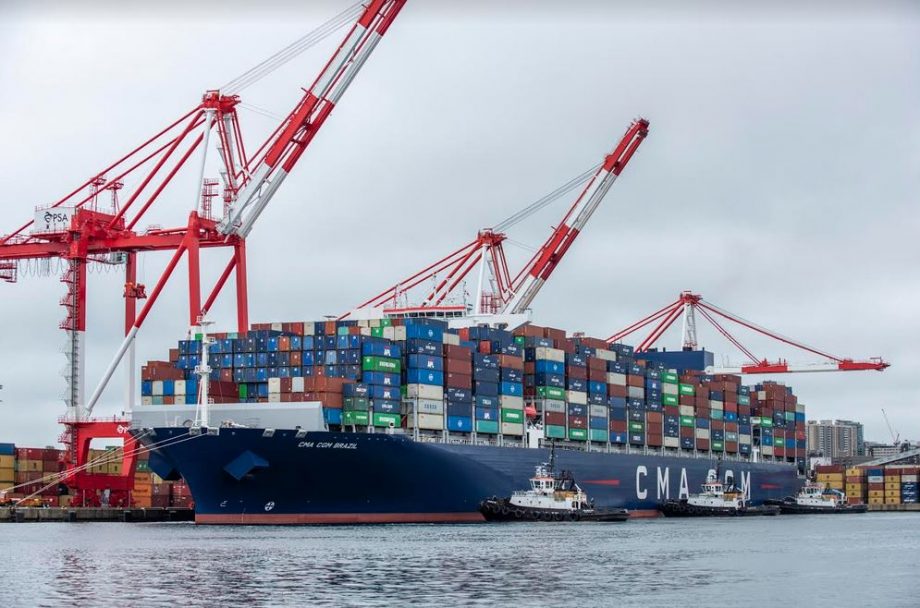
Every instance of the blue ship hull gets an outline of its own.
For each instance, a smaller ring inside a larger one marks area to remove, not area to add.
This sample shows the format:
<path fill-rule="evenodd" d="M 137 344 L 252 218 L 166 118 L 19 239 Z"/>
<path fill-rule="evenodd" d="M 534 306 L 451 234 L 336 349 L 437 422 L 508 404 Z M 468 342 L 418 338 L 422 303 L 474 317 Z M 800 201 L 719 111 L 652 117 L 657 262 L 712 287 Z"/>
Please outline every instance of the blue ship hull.
<path fill-rule="evenodd" d="M 142 441 L 154 446 L 149 466 L 166 479 L 184 477 L 195 500 L 196 522 L 208 524 L 271 524 L 445 522 L 483 521 L 478 509 L 481 500 L 527 488 L 536 464 L 549 460 L 549 450 L 506 447 L 417 442 L 403 435 L 330 432 L 309 432 L 298 437 L 295 431 L 277 431 L 266 437 L 262 429 L 221 429 L 218 435 L 191 436 L 186 428 L 156 428 L 154 438 L 142 437 Z M 569 470 L 598 507 L 628 508 L 634 516 L 656 515 L 658 502 L 698 491 L 709 470 L 717 467 L 715 459 L 620 453 L 594 453 L 556 449 L 557 468 Z M 719 468 L 724 477 L 729 471 L 755 504 L 795 494 L 801 483 L 792 464 L 724 461 Z"/>

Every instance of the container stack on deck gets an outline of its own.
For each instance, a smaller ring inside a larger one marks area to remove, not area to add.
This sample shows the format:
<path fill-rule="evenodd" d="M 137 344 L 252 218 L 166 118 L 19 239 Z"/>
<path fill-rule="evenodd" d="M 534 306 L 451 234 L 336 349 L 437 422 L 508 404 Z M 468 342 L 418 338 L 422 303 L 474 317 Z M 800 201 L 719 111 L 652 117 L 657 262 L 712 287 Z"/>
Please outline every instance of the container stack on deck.
<path fill-rule="evenodd" d="M 563 330 L 527 324 L 512 332 L 484 326 L 452 330 L 443 321 L 431 318 L 254 324 L 250 332 L 217 334 L 209 352 L 212 396 L 216 402 L 322 402 L 329 427 L 356 430 L 406 428 L 431 437 L 445 436 L 521 444 L 529 419 L 542 425 L 546 437 L 582 446 L 713 453 L 748 457 L 757 446 L 765 459 L 805 463 L 805 411 L 789 387 L 771 382 L 745 387 L 737 375 L 708 376 L 697 370 L 670 366 L 663 352 L 649 360 L 629 346 L 581 336 L 567 336 Z M 142 372 L 143 404 L 195 403 L 198 386 L 194 371 L 200 357 L 200 340 L 181 340 L 166 362 L 150 362 Z"/>

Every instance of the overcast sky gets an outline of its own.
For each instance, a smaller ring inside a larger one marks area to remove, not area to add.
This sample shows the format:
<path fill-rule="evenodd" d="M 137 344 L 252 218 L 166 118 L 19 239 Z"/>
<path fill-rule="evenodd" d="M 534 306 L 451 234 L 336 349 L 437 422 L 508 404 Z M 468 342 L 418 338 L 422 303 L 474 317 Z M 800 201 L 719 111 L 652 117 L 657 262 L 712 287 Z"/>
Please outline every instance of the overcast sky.
<path fill-rule="evenodd" d="M 251 320 L 309 320 L 344 311 L 442 255 L 598 162 L 637 115 L 651 120 L 651 134 L 534 304 L 534 322 L 605 337 L 692 289 L 723 308 L 833 353 L 858 358 L 881 355 L 893 363 L 887 372 L 787 376 L 812 418 L 850 418 L 865 422 L 867 439 L 889 440 L 880 409 L 884 408 L 902 437 L 920 438 L 920 333 L 917 320 L 920 148 L 920 15 L 912 3 L 871 3 L 871 11 L 839 2 L 808 5 L 772 3 L 769 11 L 738 11 L 732 3 L 706 2 L 689 11 L 667 2 L 637 13 L 628 3 L 410 1 L 258 224 L 248 241 Z M 204 4 L 190 10 L 180 3 L 151 3 L 125 11 L 125 3 L 82 3 L 79 12 L 62 4 L 4 3 L 0 9 L 0 209 L 0 234 L 30 219 L 34 205 L 51 202 L 195 105 L 204 90 L 220 86 L 349 5 L 330 0 L 318 2 Z M 24 277 L 16 284 L 0 284 L 0 400 L 0 440 L 29 445 L 52 444 L 60 431 L 55 419 L 63 413 L 62 286 L 54 277 Z M 113 272 L 90 275 L 86 394 L 90 395 L 120 340 L 123 278 Z M 243 94 L 244 101 L 280 115 L 287 112 L 324 62 L 340 33 Z M 160 357 L 187 331 L 184 265 L 138 335 L 138 361 Z M 179 180 L 148 223 L 182 225 L 195 197 L 193 183 Z M 514 229 L 511 238 L 535 247 L 563 211 L 559 203 Z M 740 333 L 758 356 L 808 363 L 816 358 Z M 251 147 L 273 128 L 273 120 L 243 108 L 240 115 Z M 122 410 L 123 374 L 120 370 L 95 413 L 110 414 Z M 742 359 L 715 332 L 700 328 L 701 343 L 739 364 Z M 162 253 L 144 259 L 141 278 L 151 289 L 167 259 Z M 232 331 L 235 315 L 228 296 L 213 311 L 219 327 Z M 225 265 L 226 253 L 205 253 L 209 277 Z M 507 246 L 513 265 L 522 263 L 526 251 Z M 676 331 L 663 344 L 678 347 Z"/>

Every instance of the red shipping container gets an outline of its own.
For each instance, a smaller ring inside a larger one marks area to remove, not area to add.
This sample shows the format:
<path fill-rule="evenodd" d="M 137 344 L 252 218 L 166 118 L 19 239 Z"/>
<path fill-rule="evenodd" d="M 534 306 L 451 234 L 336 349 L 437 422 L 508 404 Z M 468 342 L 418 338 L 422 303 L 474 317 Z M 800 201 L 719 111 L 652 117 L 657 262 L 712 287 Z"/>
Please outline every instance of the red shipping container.
<path fill-rule="evenodd" d="M 635 387 L 644 388 L 645 384 L 645 378 L 641 376 L 628 374 L 626 378 L 627 382 L 627 386 L 631 387 Z"/>
<path fill-rule="evenodd" d="M 290 362 L 291 366 L 302 366 L 302 352 L 296 350 L 290 352 Z"/>
<path fill-rule="evenodd" d="M 583 416 L 571 416 L 571 414 L 568 418 L 568 424 L 569 428 L 582 429 L 587 429 L 587 418 Z"/>
<path fill-rule="evenodd" d="M 646 431 L 648 434 L 663 435 L 663 425 L 660 423 L 647 423 L 646 427 Z"/>
<path fill-rule="evenodd" d="M 168 358 L 171 363 L 175 363 L 179 361 L 180 353 L 179 349 L 175 348 L 170 348 L 168 351 Z"/>
<path fill-rule="evenodd" d="M 491 342 L 487 341 L 480 341 L 478 347 L 479 353 L 484 354 L 491 354 L 492 351 L 491 346 Z"/>
<path fill-rule="evenodd" d="M 663 415 L 661 412 L 657 412 L 649 411 L 646 415 L 646 419 L 649 424 L 661 424 L 663 420 Z"/>
<path fill-rule="evenodd" d="M 584 367 L 566 366 L 566 375 L 570 378 L 574 379 L 587 380 L 587 369 Z"/>
<path fill-rule="evenodd" d="M 503 355 L 499 355 L 499 364 L 501 368 L 505 368 L 519 370 L 523 370 L 523 358 L 518 356 L 502 354 Z"/>
<path fill-rule="evenodd" d="M 41 460 L 43 451 L 41 448 L 16 448 L 16 456 L 18 460 Z"/>
<path fill-rule="evenodd" d="M 611 432 L 622 433 L 626 433 L 628 429 L 628 422 L 621 420 L 610 420 L 609 425 L 609 429 Z"/>
<path fill-rule="evenodd" d="M 290 352 L 290 337 L 286 336 L 280 336 L 278 339 L 278 350 L 281 352 Z"/>
<path fill-rule="evenodd" d="M 702 439 L 698 438 L 695 440 L 696 448 L 699 450 L 709 450 L 710 446 L 710 442 L 709 439 Z"/>
<path fill-rule="evenodd" d="M 589 367 L 588 370 L 588 380 L 596 382 L 606 382 L 606 370 L 600 370 Z"/>
<path fill-rule="evenodd" d="M 738 453 L 738 442 L 728 442 L 728 441 L 724 443 L 725 451 L 729 453 Z"/>
<path fill-rule="evenodd" d="M 693 396 L 680 394 L 678 398 L 679 405 L 686 406 L 695 407 L 695 399 Z"/>
<path fill-rule="evenodd" d="M 445 374 L 445 385 L 449 388 L 459 388 L 472 389 L 472 374 L 449 373 L 449 372 Z"/>
<path fill-rule="evenodd" d="M 628 390 L 626 386 L 616 385 L 612 384 L 608 384 L 608 396 L 615 397 L 626 398 L 628 394 Z"/>
<path fill-rule="evenodd" d="M 448 373 L 471 375 L 472 373 L 472 364 L 471 360 L 457 359 L 446 359 L 444 364 L 445 366 L 445 371 Z"/>
<path fill-rule="evenodd" d="M 692 427 L 687 427 L 681 426 L 679 432 L 681 438 L 695 438 L 695 429 Z"/>
<path fill-rule="evenodd" d="M 544 421 L 546 425 L 565 426 L 566 422 L 566 415 L 561 412 L 545 412 L 544 415 Z"/>
<path fill-rule="evenodd" d="M 713 430 L 724 430 L 724 421 L 720 420 L 711 420 L 710 423 L 710 429 Z"/>
<path fill-rule="evenodd" d="M 663 445 L 662 434 L 653 434 L 652 435 L 650 431 L 646 436 L 646 445 L 653 447 L 660 447 Z"/>
<path fill-rule="evenodd" d="M 288 377 L 289 378 L 280 378 L 280 393 L 290 393 L 292 390 L 292 379 Z"/>
<path fill-rule="evenodd" d="M 459 360 L 472 361 L 472 352 L 470 348 L 462 346 L 445 344 L 443 347 L 443 354 L 445 358 Z"/>
<path fill-rule="evenodd" d="M 597 357 L 588 357 L 587 362 L 587 366 L 589 370 L 592 370 L 606 373 L 607 364 L 606 360 L 595 358 Z"/>

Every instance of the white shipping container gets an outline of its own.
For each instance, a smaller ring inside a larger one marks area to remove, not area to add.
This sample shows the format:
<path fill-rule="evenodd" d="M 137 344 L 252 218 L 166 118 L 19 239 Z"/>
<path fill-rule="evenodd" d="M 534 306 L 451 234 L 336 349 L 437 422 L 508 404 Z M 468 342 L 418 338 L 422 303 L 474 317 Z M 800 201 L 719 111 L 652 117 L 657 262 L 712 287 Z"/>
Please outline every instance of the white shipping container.
<path fill-rule="evenodd" d="M 723 410 L 724 410 L 724 401 L 711 400 L 709 401 L 710 407 L 710 409 Z"/>
<path fill-rule="evenodd" d="M 537 347 L 535 350 L 535 356 L 536 360 L 546 360 L 564 363 L 565 361 L 565 352 L 559 349 L 544 347 Z"/>
<path fill-rule="evenodd" d="M 739 434 L 739 443 L 746 444 L 751 444 L 752 442 L 752 436 L 747 434 Z"/>
<path fill-rule="evenodd" d="M 407 397 L 413 398 L 438 400 L 443 401 L 444 397 L 444 387 L 425 384 L 407 384 Z"/>
<path fill-rule="evenodd" d="M 772 456 L 773 454 L 773 446 L 765 445 L 761 447 L 761 453 L 764 455 L 768 456 Z"/>
<path fill-rule="evenodd" d="M 367 327 L 360 327 L 359 330 L 359 334 L 362 336 L 372 336 L 372 332 L 371 328 Z"/>
<path fill-rule="evenodd" d="M 405 326 L 398 326 L 392 327 L 394 336 L 392 339 L 399 341 L 405 341 L 406 339 L 407 331 Z"/>
<path fill-rule="evenodd" d="M 280 394 L 281 390 L 281 385 L 280 378 L 268 378 L 268 390 L 269 394 Z"/>
<path fill-rule="evenodd" d="M 661 388 L 663 394 L 674 395 L 679 395 L 679 385 L 670 383 L 662 383 L 662 390 Z"/>
<path fill-rule="evenodd" d="M 595 417 L 607 417 L 609 411 L 606 406 L 596 405 L 590 405 L 590 416 Z"/>
<path fill-rule="evenodd" d="M 152 396 L 145 396 L 141 397 L 141 404 L 146 406 L 149 405 L 153 405 L 153 400 Z"/>
<path fill-rule="evenodd" d="M 174 383 L 174 396 L 185 396 L 187 388 L 185 380 L 175 380 Z"/>
<path fill-rule="evenodd" d="M 636 399 L 645 399 L 645 389 L 642 387 L 635 387 L 631 386 L 627 388 L 627 394 L 629 398 Z"/>
<path fill-rule="evenodd" d="M 454 334 L 444 333 L 443 336 L 443 343 L 449 345 L 460 346 L 460 337 L 458 334 Z"/>
<path fill-rule="evenodd" d="M 603 350 L 597 349 L 594 356 L 595 358 L 607 361 L 617 361 L 617 354 L 613 351 L 607 350 Z"/>
<path fill-rule="evenodd" d="M 503 395 L 499 397 L 500 408 L 506 409 L 523 410 L 524 408 L 524 402 L 522 397 Z"/>
<path fill-rule="evenodd" d="M 907 482 L 911 482 L 915 483 L 918 482 L 918 475 L 902 475 L 901 478 L 901 482 L 903 483 Z"/>
<path fill-rule="evenodd" d="M 567 402 L 577 404 L 583 405 L 587 405 L 587 393 L 580 391 L 566 391 L 566 398 Z"/>
<path fill-rule="evenodd" d="M 305 382 L 303 377 L 292 377 L 292 392 L 297 393 L 301 393 L 305 392 Z"/>
<path fill-rule="evenodd" d="M 553 413 L 566 413 L 567 411 L 566 402 L 557 400 L 544 400 L 543 403 L 543 411 Z"/>
<path fill-rule="evenodd" d="M 156 380 L 152 382 L 152 396 L 163 396 L 163 381 Z"/>
<path fill-rule="evenodd" d="M 695 415 L 693 406 L 681 405 L 679 407 L 679 415 L 682 416 L 691 416 L 691 417 Z"/>
<path fill-rule="evenodd" d="M 269 393 L 268 398 L 268 402 L 271 403 L 280 403 L 281 401 L 281 397 L 280 393 Z"/>
<path fill-rule="evenodd" d="M 411 412 L 415 407 L 419 413 L 439 415 L 443 415 L 444 411 L 444 402 L 439 400 L 427 399 L 414 399 L 405 401 L 407 406 L 407 411 Z"/>
<path fill-rule="evenodd" d="M 710 429 L 695 428 L 695 437 L 698 439 L 710 439 Z"/>
<path fill-rule="evenodd" d="M 798 413 L 804 413 L 805 411 L 805 405 L 801 403 L 797 403 L 795 411 Z"/>
<path fill-rule="evenodd" d="M 435 430 L 440 430 L 444 428 L 444 416 L 439 414 L 434 414 L 418 413 L 418 429 Z M 408 428 L 414 428 L 414 417 L 410 416 L 407 421 Z"/>
<path fill-rule="evenodd" d="M 607 383 L 612 385 L 625 386 L 627 385 L 627 381 L 626 374 L 619 373 L 613 372 L 607 372 Z"/>
<path fill-rule="evenodd" d="M 279 331 L 279 332 L 283 331 L 283 324 L 279 322 L 277 323 L 272 323 L 271 326 L 271 330 L 274 331 Z"/>
<path fill-rule="evenodd" d="M 304 322 L 304 336 L 311 336 L 315 335 L 315 328 L 313 322 Z"/>
<path fill-rule="evenodd" d="M 868 476 L 867 478 L 867 482 L 870 483 L 883 483 L 886 481 L 885 480 L 884 476 Z"/>
<path fill-rule="evenodd" d="M 393 340 L 395 339 L 395 328 L 392 326 L 388 327 L 384 327 L 382 333 L 382 337 L 386 339 Z"/>
<path fill-rule="evenodd" d="M 501 434 L 506 435 L 520 436 L 523 435 L 523 423 L 517 423 L 501 422 Z"/>
<path fill-rule="evenodd" d="M 674 437 L 664 436 L 664 447 L 675 448 L 680 447 L 680 438 Z"/>

